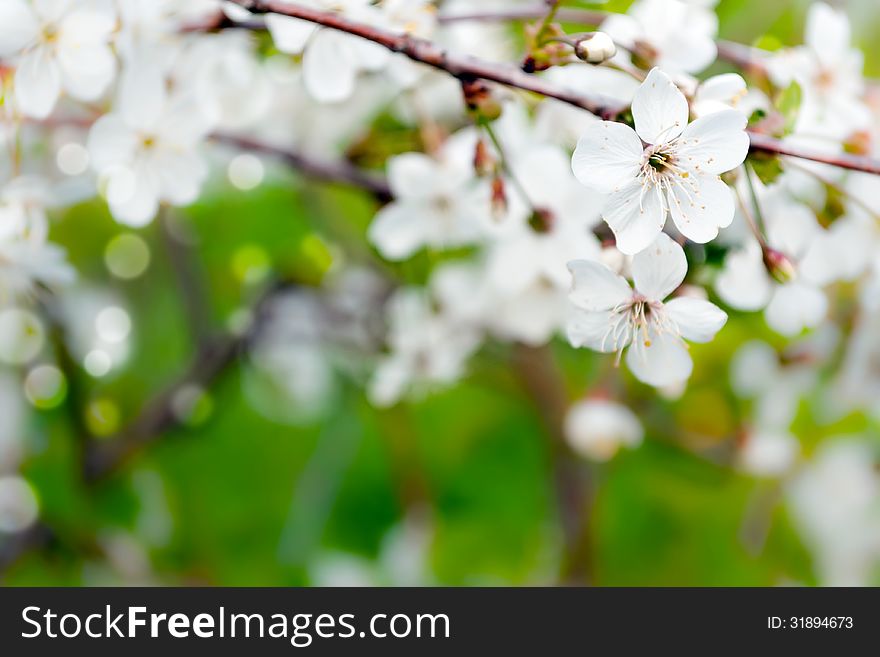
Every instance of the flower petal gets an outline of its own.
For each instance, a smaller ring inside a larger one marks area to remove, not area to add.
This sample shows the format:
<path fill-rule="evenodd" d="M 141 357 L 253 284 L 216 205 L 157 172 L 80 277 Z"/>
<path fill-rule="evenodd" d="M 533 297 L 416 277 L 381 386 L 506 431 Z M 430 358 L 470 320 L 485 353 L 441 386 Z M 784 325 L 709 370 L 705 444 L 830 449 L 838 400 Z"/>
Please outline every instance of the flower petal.
<path fill-rule="evenodd" d="M 305 86 L 313 97 L 320 102 L 331 103 L 343 101 L 350 97 L 354 90 L 357 73 L 357 68 L 346 55 L 344 43 L 345 35 L 340 35 L 329 29 L 322 29 L 315 34 L 303 56 L 303 78 Z"/>
<path fill-rule="evenodd" d="M 666 222 L 666 208 L 659 188 L 643 188 L 641 182 L 637 180 L 610 196 L 601 215 L 615 235 L 617 248 L 624 254 L 633 255 L 648 247 L 662 230 Z"/>
<path fill-rule="evenodd" d="M 766 307 L 771 298 L 772 290 L 772 282 L 763 263 L 760 247 L 749 248 L 732 251 L 726 255 L 723 268 L 715 283 L 715 288 L 718 294 L 725 303 L 738 310 L 751 311 L 756 311 Z"/>
<path fill-rule="evenodd" d="M 394 261 L 404 260 L 417 251 L 426 242 L 426 230 L 419 206 L 410 203 L 398 201 L 390 204 L 381 209 L 374 218 L 368 230 L 368 239 L 386 259 Z"/>
<path fill-rule="evenodd" d="M 664 233 L 660 233 L 650 246 L 633 257 L 632 264 L 632 273 L 635 289 L 650 300 L 661 301 L 681 285 L 688 270 L 687 261 L 683 250 L 681 246 Z"/>
<path fill-rule="evenodd" d="M 643 153 L 641 141 L 635 131 L 623 124 L 605 121 L 601 121 L 590 126 L 578 142 L 571 164 L 573 173 L 581 183 L 600 192 L 607 193 L 615 192 L 637 177 Z"/>
<path fill-rule="evenodd" d="M 641 139 L 650 144 L 666 143 L 681 135 L 688 122 L 689 110 L 686 98 L 669 77 L 658 68 L 653 68 L 636 93 L 632 105 L 632 110 L 636 131 Z"/>
<path fill-rule="evenodd" d="M 687 297 L 678 297 L 665 304 L 665 309 L 668 315 L 676 324 L 682 337 L 693 342 L 703 343 L 711 341 L 715 335 L 725 324 L 728 318 L 727 314 L 709 301 Z"/>
<path fill-rule="evenodd" d="M 611 333 L 612 323 L 611 313 L 607 311 L 594 312 L 575 309 L 570 315 L 566 328 L 566 333 L 570 343 L 575 347 L 586 347 L 595 351 L 606 353 L 614 352 L 620 347 L 627 345 L 632 337 L 628 329 L 626 334 L 615 340 Z"/>
<path fill-rule="evenodd" d="M 778 286 L 774 295 L 765 311 L 765 318 L 769 326 L 775 331 L 786 336 L 792 336 L 800 333 L 803 329 L 817 326 L 826 315 L 828 303 L 826 296 L 819 288 L 799 282 L 794 282 L 784 285 Z"/>
<path fill-rule="evenodd" d="M 628 282 L 605 265 L 591 260 L 578 260 L 567 263 L 573 277 L 573 283 L 569 298 L 575 305 L 584 310 L 593 311 L 602 311 L 611 309 L 632 297 L 632 290 Z"/>
<path fill-rule="evenodd" d="M 182 151 L 175 149 L 157 153 L 151 165 L 151 169 L 158 172 L 162 200 L 177 206 L 185 206 L 194 202 L 198 197 L 203 183 L 208 174 L 207 166 L 200 156 L 194 151 Z"/>
<path fill-rule="evenodd" d="M 677 160 L 684 168 L 701 173 L 720 174 L 735 168 L 743 163 L 748 152 L 750 140 L 745 130 L 747 122 L 745 114 L 733 109 L 716 112 L 700 118 L 688 125 L 676 145 Z"/>
<path fill-rule="evenodd" d="M 8 57 L 15 54 L 35 39 L 38 34 L 39 26 L 32 10 L 24 0 L 4 0 L 0 5 L 0 57 Z"/>
<path fill-rule="evenodd" d="M 38 119 L 45 118 L 51 113 L 61 93 L 61 77 L 59 69 L 48 47 L 38 47 L 23 57 L 20 62 L 15 75 L 15 97 L 18 107 L 25 115 Z"/>
<path fill-rule="evenodd" d="M 729 226 L 733 220 L 735 212 L 735 205 L 732 192 L 720 178 L 714 175 L 698 176 L 694 175 L 685 180 L 679 180 L 668 195 L 670 212 L 677 229 L 686 237 L 695 243 L 706 243 L 716 238 L 720 228 Z"/>
<path fill-rule="evenodd" d="M 266 27 L 269 31 L 275 45 L 281 52 L 289 54 L 300 54 L 305 47 L 310 37 L 315 33 L 318 28 L 315 24 L 295 18 L 270 13 L 265 16 Z"/>
<path fill-rule="evenodd" d="M 159 205 L 160 183 L 155 173 L 145 166 L 138 166 L 134 168 L 118 167 L 109 172 L 105 192 L 112 215 L 118 222 L 135 228 L 144 226 L 150 223 L 158 211 Z"/>
<path fill-rule="evenodd" d="M 388 177 L 390 188 L 396 198 L 413 198 L 424 199 L 438 182 L 438 163 L 428 155 L 413 152 L 399 155 L 391 158 L 388 163 Z"/>
<path fill-rule="evenodd" d="M 636 378 L 644 383 L 657 387 L 669 386 L 685 381 L 690 377 L 693 367 L 693 363 L 685 343 L 678 337 L 669 333 L 652 333 L 650 340 L 636 339 L 627 351 L 626 358 L 627 365 Z"/>
<path fill-rule="evenodd" d="M 96 171 L 100 172 L 110 167 L 131 162 L 135 155 L 138 145 L 138 135 L 122 119 L 118 114 L 107 114 L 98 119 L 93 125 L 89 134 L 87 145 L 92 165 Z"/>
<path fill-rule="evenodd" d="M 115 76 L 116 70 L 116 60 L 109 46 L 101 44 L 92 46 L 84 46 L 77 48 L 66 48 L 58 50 L 58 62 L 62 72 L 64 88 L 74 98 L 85 101 L 92 101 L 98 99 L 109 86 Z"/>

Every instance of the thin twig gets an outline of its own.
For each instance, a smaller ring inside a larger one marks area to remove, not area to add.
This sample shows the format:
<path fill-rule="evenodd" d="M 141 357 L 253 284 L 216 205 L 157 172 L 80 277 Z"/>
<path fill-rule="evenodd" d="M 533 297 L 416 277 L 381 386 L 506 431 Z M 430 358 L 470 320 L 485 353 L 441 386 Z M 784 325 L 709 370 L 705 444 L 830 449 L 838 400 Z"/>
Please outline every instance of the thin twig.
<path fill-rule="evenodd" d="M 191 340 L 194 345 L 202 344 L 211 333 L 211 308 L 195 252 L 177 233 L 172 223 L 174 220 L 167 206 L 160 211 L 158 226 L 180 293 L 183 311 L 187 317 Z"/>
<path fill-rule="evenodd" d="M 293 284 L 288 282 L 279 282 L 268 289 L 252 307 L 251 329 L 242 333 L 225 335 L 203 343 L 184 374 L 151 400 L 147 402 L 137 417 L 115 436 L 94 444 L 85 461 L 85 476 L 88 481 L 94 482 L 107 476 L 116 470 L 136 452 L 146 445 L 156 440 L 165 432 L 181 424 L 181 419 L 175 409 L 175 399 L 179 392 L 187 386 L 194 385 L 204 387 L 214 382 L 237 357 L 239 353 L 250 341 L 265 316 L 270 303 L 278 293 L 290 289 Z"/>
<path fill-rule="evenodd" d="M 317 180 L 354 186 L 370 192 L 380 201 L 388 201 L 393 197 L 388 183 L 383 176 L 367 172 L 343 161 L 335 162 L 327 162 L 315 159 L 299 152 L 282 148 L 248 137 L 219 133 L 215 133 L 211 138 L 216 142 L 251 152 L 267 155 L 279 160 L 306 176 Z"/>
<path fill-rule="evenodd" d="M 552 98 L 588 111 L 602 119 L 614 120 L 627 108 L 618 102 L 602 96 L 579 93 L 556 85 L 544 79 L 524 72 L 515 66 L 489 62 L 470 56 L 453 53 L 430 41 L 394 32 L 356 21 L 338 13 L 321 11 L 278 0 L 229 0 L 255 13 L 274 13 L 304 20 L 366 39 L 413 60 L 444 71 L 460 79 L 478 78 Z M 752 151 L 790 156 L 874 174 L 880 174 L 880 161 L 871 158 L 842 154 L 833 155 L 793 146 L 763 134 L 749 132 Z"/>
<path fill-rule="evenodd" d="M 488 62 L 471 56 L 453 53 L 430 41 L 395 32 L 356 21 L 338 13 L 317 10 L 277 0 L 230 0 L 256 14 L 274 13 L 304 20 L 360 37 L 378 44 L 396 53 L 400 53 L 415 61 L 447 72 L 457 78 L 476 78 L 490 81 L 559 100 L 586 110 L 602 118 L 610 119 L 615 117 L 626 108 L 616 101 L 599 95 L 588 95 L 562 88 L 540 78 L 528 74 L 510 64 Z"/>
<path fill-rule="evenodd" d="M 567 446 L 564 436 L 564 420 L 568 404 L 564 381 L 549 347 L 533 347 L 517 344 L 514 353 L 514 362 L 521 384 L 533 402 L 547 432 L 554 439 L 551 446 L 555 490 L 562 528 L 565 548 L 560 580 L 562 584 L 577 585 L 589 584 L 594 582 L 591 527 L 591 514 L 593 493 L 590 466 L 575 458 Z"/>

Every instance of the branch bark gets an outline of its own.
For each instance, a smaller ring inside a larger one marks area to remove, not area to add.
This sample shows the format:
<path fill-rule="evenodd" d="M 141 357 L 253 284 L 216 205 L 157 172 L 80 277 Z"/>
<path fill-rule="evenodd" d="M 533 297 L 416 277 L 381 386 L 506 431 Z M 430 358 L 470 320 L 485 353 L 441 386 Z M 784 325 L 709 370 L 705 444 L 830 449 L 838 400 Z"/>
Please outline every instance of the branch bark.
<path fill-rule="evenodd" d="M 138 415 L 117 435 L 101 442 L 92 443 L 92 447 L 86 454 L 84 464 L 84 476 L 88 482 L 93 483 L 113 473 L 140 449 L 156 440 L 167 431 L 181 424 L 181 419 L 175 411 L 175 397 L 185 386 L 194 385 L 205 387 L 216 381 L 249 342 L 265 317 L 269 304 L 276 295 L 293 287 L 293 283 L 279 282 L 268 289 L 253 306 L 251 329 L 240 334 L 231 334 L 204 341 L 184 374 L 146 404 Z"/>
<path fill-rule="evenodd" d="M 587 585 L 594 582 L 593 561 L 593 542 L 591 530 L 593 499 L 594 493 L 590 466 L 574 456 L 567 446 L 564 435 L 564 419 L 569 403 L 561 373 L 549 347 L 532 347 L 517 343 L 513 356 L 514 363 L 521 385 L 533 402 L 548 434 L 552 437 L 551 452 L 555 493 L 563 536 L 564 551 L 560 579 L 562 585 Z"/>
<path fill-rule="evenodd" d="M 274 13 L 300 19 L 360 37 L 378 44 L 396 53 L 400 53 L 413 60 L 444 71 L 460 79 L 482 79 L 552 98 L 581 108 L 605 119 L 612 119 L 626 108 L 615 101 L 598 95 L 582 94 L 556 86 L 540 78 L 527 74 L 512 64 L 497 64 L 466 55 L 453 53 L 430 41 L 395 32 L 352 20 L 341 14 L 313 9 L 275 0 L 230 0 L 256 14 Z"/>
<path fill-rule="evenodd" d="M 315 159 L 298 152 L 271 145 L 253 138 L 216 132 L 212 137 L 215 142 L 243 150 L 269 156 L 279 160 L 307 176 L 316 180 L 353 186 L 366 190 L 384 203 L 392 199 L 392 193 L 386 179 L 380 174 L 372 174 L 343 161 L 335 162 L 326 162 Z"/>
<path fill-rule="evenodd" d="M 300 19 L 367 39 L 397 53 L 404 54 L 412 60 L 447 72 L 460 79 L 483 79 L 551 98 L 584 109 L 605 120 L 614 120 L 626 108 L 616 101 L 600 96 L 580 93 L 560 87 L 541 78 L 527 73 L 510 64 L 498 64 L 451 52 L 432 42 L 358 22 L 337 13 L 321 11 L 276 0 L 229 0 L 257 14 L 274 13 Z M 767 135 L 749 132 L 753 151 L 793 157 L 833 165 L 841 168 L 880 175 L 880 161 L 870 158 L 845 154 L 831 155 L 793 146 Z"/>

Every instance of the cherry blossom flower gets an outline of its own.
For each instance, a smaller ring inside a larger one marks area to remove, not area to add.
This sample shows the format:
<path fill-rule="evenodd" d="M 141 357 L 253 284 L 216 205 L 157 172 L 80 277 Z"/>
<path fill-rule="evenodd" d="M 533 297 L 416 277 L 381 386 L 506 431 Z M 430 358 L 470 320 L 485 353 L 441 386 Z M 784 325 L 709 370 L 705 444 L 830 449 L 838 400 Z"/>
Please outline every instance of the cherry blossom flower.
<path fill-rule="evenodd" d="M 353 93 L 357 76 L 361 71 L 374 71 L 382 69 L 389 61 L 390 53 L 379 45 L 335 30 L 322 28 L 306 21 L 276 14 L 268 14 L 266 18 L 266 23 L 275 44 L 281 52 L 303 56 L 303 76 L 306 89 L 316 100 L 329 103 L 345 101 Z M 302 5 L 323 10 L 338 10 L 355 19 L 373 23 L 381 22 L 382 16 L 368 0 L 306 0 Z"/>
<path fill-rule="evenodd" d="M 212 128 L 212 123 L 203 111 L 203 105 L 194 95 L 183 90 L 174 94 L 168 93 L 163 69 L 151 62 L 139 61 L 128 65 L 124 76 L 116 109 L 97 120 L 90 131 L 88 143 L 92 164 L 104 185 L 104 194 L 116 221 L 133 226 L 143 226 L 154 218 L 161 202 L 179 206 L 188 205 L 197 199 L 202 183 L 207 175 L 207 167 L 198 153 L 199 144 Z"/>
<path fill-rule="evenodd" d="M 9 182 L 0 189 L 0 302 L 13 301 L 32 292 L 37 284 L 53 287 L 73 282 L 74 272 L 67 262 L 64 250 L 48 241 L 48 223 L 44 209 L 46 193 L 39 181 L 32 178 L 20 178 Z"/>
<path fill-rule="evenodd" d="M 841 269 L 837 262 L 848 257 L 836 246 L 840 236 L 821 228 L 812 210 L 780 193 L 763 196 L 762 208 L 765 219 L 768 246 L 781 256 L 793 269 L 790 275 L 778 280 L 768 272 L 762 247 L 754 239 L 748 239 L 744 247 L 729 251 L 715 285 L 716 290 L 723 301 L 736 309 L 751 311 L 765 309 L 765 321 L 775 332 L 792 337 L 807 328 L 816 327 L 826 316 L 828 305 L 822 286 L 836 280 Z"/>
<path fill-rule="evenodd" d="M 626 254 L 635 254 L 647 247 L 662 230 L 669 214 L 682 235 L 698 243 L 708 242 L 733 220 L 735 208 L 732 193 L 719 175 L 740 165 L 748 154 L 749 140 L 745 131 L 746 119 L 740 112 L 729 110 L 716 112 L 688 124 L 688 101 L 666 74 L 654 68 L 636 94 L 632 107 L 635 130 L 623 124 L 605 121 L 594 123 L 580 139 L 572 160 L 573 171 L 582 183 L 598 191 L 610 194 L 602 216 L 616 236 L 618 248 Z"/>
<path fill-rule="evenodd" d="M 108 3 L 84 2 L 73 0 L 36 0 L 30 3 L 23 0 L 4 0 L 0 5 L 0 58 L 8 59 L 16 68 L 14 83 L 14 94 L 17 107 L 24 115 L 40 119 L 47 117 L 52 111 L 63 90 L 78 100 L 94 101 L 102 95 L 113 80 L 116 72 L 116 60 L 110 44 L 115 24 L 114 12 Z"/>
<path fill-rule="evenodd" d="M 533 345 L 545 343 L 555 332 L 563 327 L 568 311 L 567 294 L 571 279 L 565 263 L 580 258 L 598 259 L 601 245 L 591 230 L 599 220 L 600 197 L 577 183 L 571 173 L 567 155 L 562 149 L 548 144 L 525 147 L 513 157 L 512 167 L 516 179 L 521 182 L 529 204 L 534 204 L 535 210 L 526 209 L 521 220 L 509 216 L 502 224 L 500 234 L 491 240 L 487 250 L 486 277 L 497 305 L 492 322 L 495 333 Z"/>
<path fill-rule="evenodd" d="M 877 512 L 877 500 L 880 493 L 880 477 L 876 471 L 872 440 L 862 436 L 830 437 L 828 443 L 822 446 L 811 461 L 787 488 L 786 495 L 796 527 L 816 555 L 818 576 L 821 584 L 829 586 L 856 586 L 870 584 L 877 568 L 880 551 L 880 516 Z"/>
<path fill-rule="evenodd" d="M 680 286 L 687 272 L 687 264 L 683 249 L 665 234 L 660 234 L 650 247 L 633 258 L 632 269 L 634 288 L 623 278 L 602 264 L 587 260 L 573 261 L 569 265 L 574 280 L 570 298 L 576 308 L 568 326 L 568 338 L 575 347 L 584 346 L 603 353 L 617 352 L 619 358 L 625 349 L 627 366 L 639 380 L 656 387 L 672 385 L 689 379 L 693 365 L 685 340 L 708 343 L 727 321 L 727 315 L 710 302 L 696 298 L 678 297 L 664 304 L 664 299 Z"/>
<path fill-rule="evenodd" d="M 475 243 L 481 240 L 491 219 L 490 195 L 487 183 L 474 177 L 473 156 L 476 141 L 472 132 L 468 131 L 449 139 L 436 157 L 420 153 L 407 153 L 391 158 L 388 164 L 389 185 L 396 199 L 379 211 L 369 229 L 368 237 L 384 257 L 390 260 L 404 260 L 423 247 L 447 248 Z"/>
<path fill-rule="evenodd" d="M 810 5 L 805 34 L 805 45 L 781 51 L 768 62 L 768 70 L 775 84 L 783 88 L 795 80 L 801 87 L 803 96 L 794 132 L 843 138 L 857 130 L 867 128 L 870 123 L 870 115 L 862 99 L 864 90 L 863 65 L 863 54 L 851 46 L 851 28 L 846 14 L 821 2 Z"/>
<path fill-rule="evenodd" d="M 575 452 L 589 459 L 597 461 L 607 461 L 614 457 L 622 447 L 634 448 L 641 444 L 644 432 L 643 427 L 634 413 L 626 407 L 616 402 L 599 398 L 580 401 L 571 406 L 565 418 L 564 429 L 567 442 Z"/>
<path fill-rule="evenodd" d="M 417 394 L 426 388 L 451 385 L 463 375 L 466 361 L 477 349 L 481 341 L 480 332 L 454 321 L 448 316 L 433 309 L 429 299 L 423 291 L 413 288 L 404 288 L 393 297 L 388 306 L 389 326 L 388 344 L 391 352 L 378 364 L 369 386 L 369 395 L 372 402 L 379 406 L 390 406 L 409 394 Z"/>
<path fill-rule="evenodd" d="M 698 85 L 693 97 L 692 112 L 698 118 L 715 112 L 733 109 L 738 109 L 748 116 L 750 108 L 743 108 L 743 101 L 749 93 L 746 82 L 738 73 L 726 73 L 709 78 Z"/>
<path fill-rule="evenodd" d="M 752 340 L 742 345 L 733 356 L 730 367 L 731 387 L 740 398 L 755 400 L 752 415 L 755 425 L 765 432 L 783 433 L 789 430 L 795 418 L 800 402 L 816 382 L 815 372 L 810 366 L 795 362 L 782 365 L 778 353 L 768 343 L 758 340 Z"/>
<path fill-rule="evenodd" d="M 777 477 L 785 474 L 791 469 L 800 452 L 800 445 L 797 439 L 791 434 L 785 431 L 756 431 L 749 434 L 740 448 L 737 455 L 737 464 L 739 468 L 753 475 L 760 477 Z"/>
<path fill-rule="evenodd" d="M 634 57 L 675 73 L 698 73 L 710 65 L 716 57 L 717 49 L 714 41 L 718 30 L 718 19 L 712 10 L 699 5 L 704 3 L 689 3 L 678 0 L 640 0 L 631 6 L 627 14 L 612 14 L 602 23 L 602 29 L 616 42 L 631 52 Z M 616 60 L 626 62 L 626 55 L 619 51 Z"/>

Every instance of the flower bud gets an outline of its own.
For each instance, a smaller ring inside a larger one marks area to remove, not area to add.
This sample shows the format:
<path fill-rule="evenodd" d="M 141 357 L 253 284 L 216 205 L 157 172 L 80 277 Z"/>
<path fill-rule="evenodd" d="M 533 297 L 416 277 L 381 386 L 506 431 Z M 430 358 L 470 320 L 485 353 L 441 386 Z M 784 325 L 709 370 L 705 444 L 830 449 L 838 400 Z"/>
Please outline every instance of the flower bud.
<path fill-rule="evenodd" d="M 608 60 L 615 55 L 617 50 L 613 41 L 610 36 L 603 32 L 596 32 L 577 41 L 574 47 L 575 53 L 578 58 L 589 63 L 598 64 Z"/>
<path fill-rule="evenodd" d="M 476 145 L 473 163 L 476 174 L 480 177 L 485 177 L 495 173 L 498 167 L 498 163 L 496 159 L 489 149 L 484 140 L 480 138 Z"/>
<path fill-rule="evenodd" d="M 465 102 L 468 109 L 475 118 L 488 121 L 492 121 L 498 119 L 502 113 L 502 106 L 493 93 L 489 85 L 483 80 L 474 78 L 462 79 L 461 84 Z"/>
<path fill-rule="evenodd" d="M 536 208 L 531 215 L 528 221 L 529 226 L 537 233 L 547 233 L 552 230 L 555 222 L 555 218 L 551 210 L 543 208 Z"/>
<path fill-rule="evenodd" d="M 784 284 L 793 281 L 797 276 L 797 272 L 795 266 L 787 256 L 778 250 L 765 246 L 763 249 L 763 262 L 769 274 L 778 282 Z"/>
<path fill-rule="evenodd" d="M 500 220 L 506 215 L 508 208 L 508 201 L 504 181 L 501 176 L 496 175 L 492 180 L 491 191 L 491 207 L 493 216 L 496 220 Z"/>

